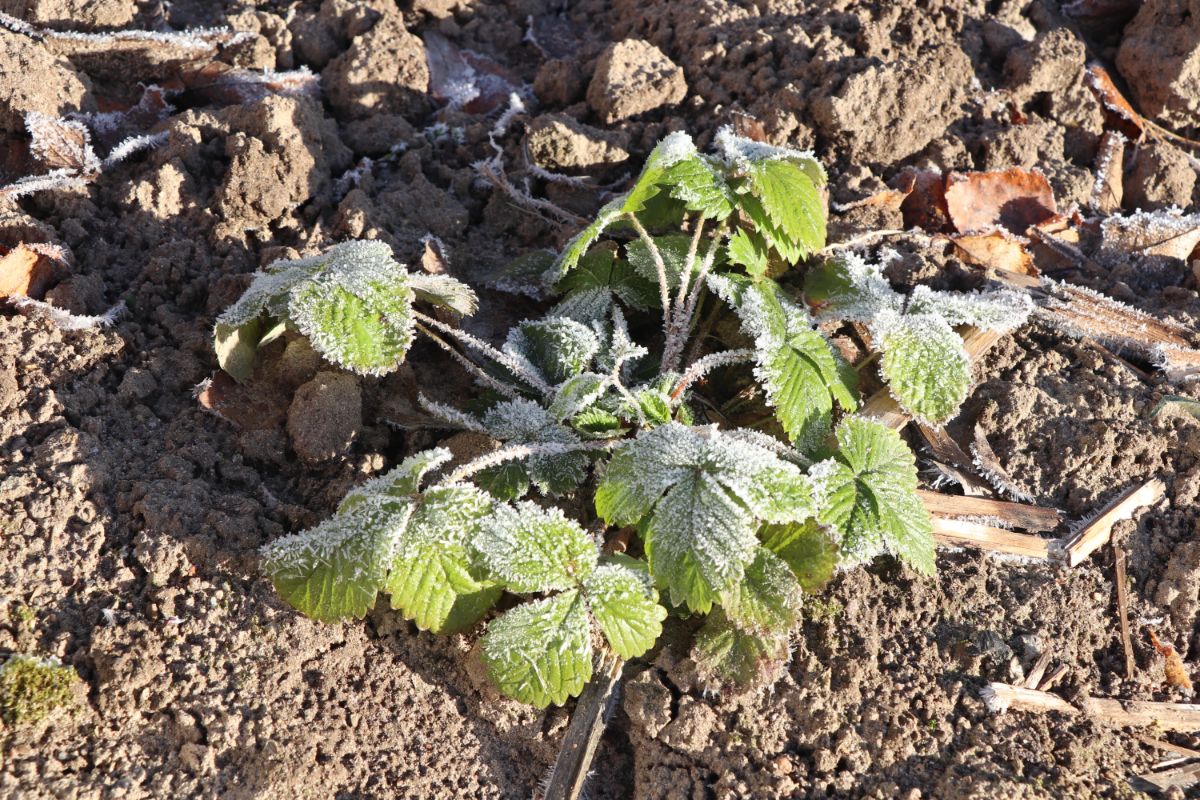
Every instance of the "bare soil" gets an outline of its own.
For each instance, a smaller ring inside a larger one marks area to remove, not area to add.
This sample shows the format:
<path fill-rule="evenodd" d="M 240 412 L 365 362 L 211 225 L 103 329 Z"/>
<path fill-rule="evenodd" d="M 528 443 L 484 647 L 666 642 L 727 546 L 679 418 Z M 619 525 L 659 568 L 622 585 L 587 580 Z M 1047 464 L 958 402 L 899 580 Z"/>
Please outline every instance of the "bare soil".
<path fill-rule="evenodd" d="M 57 242 L 70 253 L 71 271 L 46 299 L 77 313 L 97 314 L 123 300 L 129 311 L 110 329 L 64 332 L 41 316 L 0 309 L 0 652 L 50 653 L 76 668 L 82 680 L 78 709 L 0 733 L 0 796 L 16 798 L 526 798 L 552 761 L 571 709 L 532 710 L 501 699 L 481 681 L 469 636 L 433 638 L 380 606 L 362 622 L 320 625 L 289 610 L 258 569 L 257 547 L 327 516 L 347 488 L 442 435 L 390 426 L 414 412 L 415 393 L 461 397 L 470 384 L 436 349 L 418 344 L 403 370 L 379 382 L 334 373 L 301 346 L 279 347 L 258 379 L 273 390 L 245 400 L 239 426 L 200 408 L 191 391 L 215 370 L 209 328 L 260 265 L 353 236 L 386 240 L 407 263 L 419 261 L 427 233 L 445 241 L 451 271 L 478 286 L 519 254 L 560 244 L 571 231 L 519 209 L 480 179 L 471 164 L 494 153 L 487 137 L 505 101 L 447 110 L 425 56 L 432 35 L 502 66 L 507 80 L 535 91 L 498 143 L 518 178 L 526 145 L 544 168 L 611 181 L 632 170 L 666 131 L 689 130 L 702 145 L 740 112 L 758 118 L 769 141 L 813 148 L 829 170 L 835 203 L 867 197 L 906 165 L 961 170 L 1035 166 L 1048 175 L 1061 208 L 1087 200 L 1103 114 L 1081 75 L 1089 51 L 1049 1 L 581 0 L 563 12 L 550 0 L 336 0 L 262 3 L 15 0 L 0 9 L 52 27 L 88 30 L 225 25 L 257 35 L 221 57 L 242 66 L 319 71 L 321 99 L 270 96 L 239 106 L 177 98 L 164 145 L 107 171 L 91 185 L 0 202 L 0 242 Z M 1147 621 L 1179 649 L 1194 676 L 1200 655 L 1200 424 L 1183 414 L 1150 415 L 1162 395 L 1200 392 L 1131 374 L 1088 343 L 1034 324 L 999 344 L 978 367 L 978 386 L 951 432 L 964 443 L 978 423 L 1021 490 L 1079 520 L 1132 484 L 1159 475 L 1169 486 L 1165 502 L 1116 529 L 1129 554 L 1138 678 L 1125 681 L 1109 548 L 1074 570 L 943 550 L 936 580 L 921 580 L 887 562 L 840 575 L 823 596 L 811 598 L 785 674 L 773 690 L 742 696 L 706 696 L 686 655 L 690 626 L 680 622 L 631 676 L 599 755 L 589 797 L 1107 798 L 1133 796 L 1126 779 L 1163 756 L 1122 731 L 1059 715 L 989 714 L 978 694 L 988 680 L 1017 681 L 1043 651 L 1070 667 L 1063 694 L 1188 701 L 1189 692 L 1165 688 L 1162 661 L 1144 638 Z M 173 64 L 141 53 L 64 56 L 50 44 L 0 29 L 0 132 L 21 134 L 23 112 L 93 111 L 136 99 L 139 84 L 168 81 Z M 1190 64 L 1200 40 L 1176 35 L 1156 51 L 1153 31 L 1197 24 L 1196 2 L 1148 0 L 1125 46 L 1120 23 L 1089 32 L 1090 55 L 1126 67 L 1133 97 L 1181 131 L 1200 129 Z M 1183 261 L 1095 254 L 1095 265 L 1064 276 L 1162 317 L 1200 328 L 1197 282 Z M 1126 207 L 1194 206 L 1195 174 L 1183 150 L 1161 142 L 1140 147 L 1127 170 Z M 912 248 L 894 277 L 965 288 L 978 279 L 954 259 Z M 538 306 L 529 298 L 486 289 L 474 332 L 491 337 Z M 582 215 L 598 207 L 597 189 L 534 179 L 534 191 Z M 833 219 L 838 236 L 901 223 L 897 214 L 859 210 Z M 340 179 L 366 156 L 375 160 L 356 182 Z"/>

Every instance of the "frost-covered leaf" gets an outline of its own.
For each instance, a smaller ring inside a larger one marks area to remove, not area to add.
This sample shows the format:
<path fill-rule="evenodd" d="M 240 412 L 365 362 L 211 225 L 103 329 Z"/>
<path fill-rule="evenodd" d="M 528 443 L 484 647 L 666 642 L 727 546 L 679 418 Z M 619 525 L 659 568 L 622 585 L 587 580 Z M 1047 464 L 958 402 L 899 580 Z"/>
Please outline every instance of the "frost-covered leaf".
<path fill-rule="evenodd" d="M 263 568 L 285 600 L 306 615 L 324 621 L 333 621 L 349 617 L 362 618 L 373 605 L 386 576 L 395 539 L 407 522 L 413 504 L 408 502 L 385 514 L 371 504 L 361 505 L 344 514 L 337 514 L 311 529 L 276 540 L 263 547 L 261 552 Z"/>
<path fill-rule="evenodd" d="M 731 684 L 744 689 L 773 682 L 779 675 L 788 651 L 786 635 L 775 633 L 758 633 L 745 630 L 735 625 L 720 608 L 709 615 L 696 635 L 691 655 L 703 677 L 716 684 Z"/>
<path fill-rule="evenodd" d="M 483 426 L 494 437 L 513 444 L 577 444 L 580 440 L 578 434 L 554 420 L 548 411 L 536 402 L 522 398 L 501 402 L 489 409 L 482 419 Z M 539 490 L 549 494 L 561 494 L 572 490 L 584 479 L 590 460 L 588 454 L 581 452 L 532 455 L 522 463 L 528 477 Z"/>
<path fill-rule="evenodd" d="M 387 473 L 367 481 L 351 490 L 341 502 L 338 509 L 339 513 L 345 512 L 365 502 L 375 502 L 379 504 L 387 500 L 406 500 L 418 492 L 421 481 L 425 474 L 449 462 L 453 457 L 451 451 L 439 447 L 417 453 L 407 458 Z"/>
<path fill-rule="evenodd" d="M 558 508 L 544 509 L 532 502 L 523 502 L 514 506 L 498 506 L 481 524 L 474 538 L 473 545 L 483 566 L 512 591 L 518 593 L 542 592 L 569 589 L 577 586 L 595 571 L 598 557 L 597 546 L 577 523 L 567 519 Z"/>
<path fill-rule="evenodd" d="M 591 677 L 593 656 L 587 605 L 579 591 L 571 590 L 548 598 L 527 602 L 512 609 L 490 623 L 482 641 L 482 655 L 488 676 L 504 695 L 540 708 L 553 704 L 561 705 L 570 697 L 578 694 Z"/>
<path fill-rule="evenodd" d="M 787 633 L 798 620 L 801 600 L 801 587 L 792 571 L 783 559 L 767 548 L 759 547 L 751 564 L 746 566 L 744 578 L 721 596 L 722 606 L 727 616 L 743 629 L 755 631 Z"/>
<path fill-rule="evenodd" d="M 608 376 L 587 372 L 568 379 L 557 388 L 549 413 L 554 420 L 561 422 L 573 416 L 597 401 L 608 388 L 610 381 Z"/>
<path fill-rule="evenodd" d="M 881 370 L 892 394 L 907 411 L 924 423 L 939 425 L 954 416 L 965 399 L 971 384 L 971 363 L 960 336 L 939 316 L 931 314 L 898 314 L 885 310 L 877 316 L 870 327 L 878 348 L 882 351 Z"/>
<path fill-rule="evenodd" d="M 834 403 L 850 412 L 858 406 L 855 387 L 847 378 L 856 376 L 845 370 L 835 349 L 815 327 L 804 309 L 786 297 L 774 282 L 767 280 L 750 282 L 735 275 L 716 278 L 712 284 L 721 296 L 735 306 L 746 333 L 754 338 L 756 375 L 785 432 L 802 452 L 810 453 L 819 450 L 831 430 Z"/>
<path fill-rule="evenodd" d="M 686 133 L 675 132 L 662 139 L 648 157 L 639 176 L 634 185 L 624 197 L 621 209 L 623 213 L 636 213 L 642 211 L 647 201 L 661 191 L 669 170 L 682 162 L 697 159 L 697 153 L 694 143 Z"/>
<path fill-rule="evenodd" d="M 497 500 L 503 502 L 514 500 L 524 496 L 529 491 L 530 481 L 529 473 L 524 464 L 518 460 L 511 460 L 480 471 L 474 477 L 475 482 Z"/>
<path fill-rule="evenodd" d="M 644 563 L 627 557 L 610 557 L 600 564 L 585 583 L 584 588 L 592 613 L 613 651 L 624 660 L 642 655 L 654 645 L 660 634 L 668 611 L 658 603 L 658 595 Z"/>
<path fill-rule="evenodd" d="M 765 226 L 760 225 L 760 231 L 769 238 L 783 257 L 793 264 L 825 246 L 826 226 L 824 203 L 817 185 L 804 165 L 788 160 L 776 158 L 752 162 L 747 169 L 751 190 L 760 204 L 769 224 Z"/>
<path fill-rule="evenodd" d="M 585 323 L 607 318 L 616 300 L 631 309 L 646 310 L 658 303 L 656 286 L 636 273 L 629 262 L 617 259 L 614 248 L 594 248 L 581 259 L 577 267 L 559 282 L 557 290 L 565 295 L 546 315 L 550 317 L 564 317 Z"/>
<path fill-rule="evenodd" d="M 478 310 L 478 299 L 474 291 L 467 285 L 446 275 L 413 273 L 409 275 L 409 284 L 417 300 L 449 309 L 463 315 L 473 315 Z"/>
<path fill-rule="evenodd" d="M 768 269 L 770 257 L 769 246 L 763 237 L 757 232 L 739 228 L 730 238 L 727 245 L 727 254 L 729 262 L 741 266 L 750 277 L 757 278 L 764 276 Z"/>
<path fill-rule="evenodd" d="M 472 555 L 467 546 L 475 537 L 481 523 L 491 512 L 494 503 L 476 487 L 464 485 L 435 486 L 424 493 L 397 540 L 388 575 L 383 587 L 391 596 L 392 607 L 401 611 L 421 629 L 441 633 L 451 633 L 471 627 L 493 604 L 503 590 L 489 581 L 472 565 Z"/>
<path fill-rule="evenodd" d="M 691 242 L 691 237 L 675 234 L 651 237 L 664 261 L 668 286 L 672 291 L 678 288 L 680 277 L 684 270 Z M 654 305 L 658 305 L 657 296 L 657 268 L 648 246 L 640 239 L 636 239 L 626 244 L 626 255 L 636 274 L 654 286 Z M 699 266 L 704 253 L 704 249 L 699 249 L 692 266 L 693 274 Z"/>
<path fill-rule="evenodd" d="M 835 320 L 869 322 L 883 310 L 900 311 L 903 306 L 903 296 L 893 290 L 878 264 L 871 263 L 854 253 L 843 251 L 820 266 L 808 271 L 805 281 L 805 299 L 816 313 L 818 321 Z"/>
<path fill-rule="evenodd" d="M 897 432 L 878 422 L 860 417 L 846 417 L 836 430 L 839 449 L 834 458 L 814 465 L 809 471 L 820 511 L 818 519 L 840 533 L 842 560 L 851 563 L 863 563 L 885 550 L 907 562 L 919 572 L 931 575 L 935 570 L 934 543 L 930 518 L 916 493 L 917 475 L 914 456 Z"/>
<path fill-rule="evenodd" d="M 1006 332 L 1016 329 L 1025 323 L 1034 307 L 1032 299 L 1026 294 L 1008 290 L 1001 290 L 984 293 L 939 292 L 920 284 L 909 297 L 906 313 L 915 315 L 936 314 L 951 325 L 969 325 L 984 329 Z"/>
<path fill-rule="evenodd" d="M 542 319 L 522 322 L 510 331 L 503 349 L 507 353 L 530 365 L 551 385 L 556 385 L 588 369 L 601 346 L 600 340 L 591 328 L 573 319 L 547 317 Z"/>
<path fill-rule="evenodd" d="M 625 198 L 621 195 L 602 207 L 593 221 L 568 242 L 562 253 L 551 269 L 547 271 L 544 280 L 549 284 L 554 284 L 574 269 L 581 259 L 604 231 L 614 222 L 621 217 Z"/>
<path fill-rule="evenodd" d="M 581 412 L 571 420 L 572 426 L 579 432 L 589 438 L 607 438 L 620 432 L 623 426 L 621 418 L 612 412 L 597 408 L 589 408 Z"/>
<path fill-rule="evenodd" d="M 814 513 L 810 485 L 798 468 L 764 448 L 726 436 L 714 428 L 694 429 L 673 422 L 642 433 L 615 451 L 596 494 L 596 511 L 611 525 L 640 524 L 654 578 L 670 591 L 673 604 L 685 603 L 693 610 L 708 611 L 719 592 L 725 591 L 742 577 L 744 565 L 752 559 L 757 546 L 755 519 L 781 521 L 802 519 Z"/>
<path fill-rule="evenodd" d="M 776 554 L 789 566 L 804 592 L 815 593 L 821 590 L 833 576 L 838 560 L 838 547 L 829 534 L 814 518 L 803 522 L 764 526 L 759 532 L 764 547 Z"/>
<path fill-rule="evenodd" d="M 702 217 L 723 220 L 734 211 L 734 197 L 721 172 L 708 158 L 697 154 L 689 158 L 684 158 L 666 169 L 661 180 L 668 186 L 670 196 L 682 202 L 687 210 L 700 213 Z"/>

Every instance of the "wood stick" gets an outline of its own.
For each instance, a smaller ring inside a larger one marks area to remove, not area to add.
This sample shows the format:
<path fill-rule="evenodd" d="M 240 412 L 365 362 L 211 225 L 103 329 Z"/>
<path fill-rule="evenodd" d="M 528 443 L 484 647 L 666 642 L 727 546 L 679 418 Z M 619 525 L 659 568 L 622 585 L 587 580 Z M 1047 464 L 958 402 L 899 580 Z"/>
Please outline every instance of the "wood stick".
<path fill-rule="evenodd" d="M 1102 509 L 1095 519 L 1064 543 L 1068 566 L 1076 566 L 1110 539 L 1112 529 L 1116 522 L 1131 518 L 1137 509 L 1157 502 L 1165 492 L 1165 483 L 1160 479 L 1154 478 L 1139 486 L 1132 487 Z"/>
<path fill-rule="evenodd" d="M 1068 665 L 1064 664 L 1060 664 L 1057 668 L 1042 680 L 1036 688 L 1042 691 L 1047 691 L 1050 689 L 1066 676 L 1069 671 Z"/>
<path fill-rule="evenodd" d="M 987 551 L 1005 553 L 1043 560 L 1050 560 L 1052 556 L 1052 546 L 1055 540 L 1029 534 L 1024 534 L 972 522 L 935 516 L 932 521 L 935 541 L 945 545 L 973 547 Z"/>
<path fill-rule="evenodd" d="M 954 496 L 918 489 L 918 494 L 926 508 L 933 515 L 943 517 L 993 517 L 1003 519 L 1014 527 L 1030 531 L 1049 531 L 1057 527 L 1061 522 L 1062 513 L 1056 509 L 1013 502 L 966 496 Z"/>
<path fill-rule="evenodd" d="M 874 394 L 866 401 L 860 411 L 862 415 L 876 418 L 885 425 L 896 430 L 903 428 L 911 419 L 910 415 L 903 410 L 885 387 Z M 994 331 L 987 331 L 970 327 L 962 331 L 964 346 L 972 362 L 976 361 L 1005 334 Z"/>
<path fill-rule="evenodd" d="M 1126 554 L 1124 548 L 1114 543 L 1113 548 L 1115 567 L 1116 592 L 1121 638 L 1125 663 L 1125 676 L 1127 680 L 1131 680 L 1135 677 L 1136 665 L 1128 616 L 1128 596 L 1126 566 Z"/>
<path fill-rule="evenodd" d="M 1030 688 L 1037 689 L 1051 660 L 1052 656 L 1049 649 L 1041 654 L 1031 669 L 1024 682 L 1025 688 Z"/>
<path fill-rule="evenodd" d="M 1186 789 L 1196 784 L 1200 779 L 1200 762 L 1193 762 L 1175 766 L 1170 769 L 1138 775 L 1132 782 L 1135 788 L 1140 789 L 1147 787 L 1151 790 L 1166 791 L 1175 787 Z"/>
<path fill-rule="evenodd" d="M 1172 752 L 1187 757 L 1200 757 L 1200 751 L 1163 740 L 1141 734 L 1135 734 L 1134 738 L 1148 745 L 1167 752 Z"/>
<path fill-rule="evenodd" d="M 1082 713 L 1099 721 L 1121 727 L 1145 727 L 1156 726 L 1164 730 L 1187 732 L 1200 731 L 1200 704 L 1139 701 L 1124 701 L 1107 698 L 1085 698 L 1078 708 L 1055 694 L 996 682 L 991 682 L 982 690 L 981 695 L 992 713 L 1002 713 L 1009 710 L 1043 712 L 1053 711 L 1073 715 Z"/>
<path fill-rule="evenodd" d="M 590 771 L 593 758 L 601 740 L 610 708 L 616 696 L 616 690 L 621 678 L 624 662 L 613 655 L 601 666 L 580 695 L 557 757 L 541 795 L 544 800 L 578 800 Z"/>

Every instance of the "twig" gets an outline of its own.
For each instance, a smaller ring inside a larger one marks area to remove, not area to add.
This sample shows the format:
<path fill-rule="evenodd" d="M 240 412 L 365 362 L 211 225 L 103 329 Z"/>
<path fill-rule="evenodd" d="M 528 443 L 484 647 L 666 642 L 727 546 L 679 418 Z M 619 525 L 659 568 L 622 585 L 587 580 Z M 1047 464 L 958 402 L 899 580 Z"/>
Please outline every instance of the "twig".
<path fill-rule="evenodd" d="M 962 520 L 934 517 L 932 521 L 934 537 L 938 543 L 953 546 L 967 546 L 989 551 L 1021 556 L 1042 560 L 1051 560 L 1053 540 L 1029 534 L 1023 534 L 999 528 Z"/>
<path fill-rule="evenodd" d="M 1116 726 L 1145 727 L 1156 726 L 1164 730 L 1191 732 L 1200 730 L 1200 705 L 1168 702 L 1127 701 L 1105 698 L 1085 698 L 1077 707 L 1058 696 L 1048 692 L 994 682 L 984 687 L 981 694 L 989 709 L 995 713 L 1003 713 L 1009 710 L 1042 712 L 1055 711 L 1072 715 L 1083 714 L 1096 720 Z"/>
<path fill-rule="evenodd" d="M 1052 656 L 1051 652 L 1048 650 L 1042 653 L 1037 660 L 1027 676 L 1024 683 L 1025 688 L 1037 689 L 1051 660 Z"/>
<path fill-rule="evenodd" d="M 1110 539 L 1113 526 L 1117 522 L 1131 518 L 1137 509 L 1155 503 L 1164 495 L 1166 487 L 1163 481 L 1156 477 L 1139 486 L 1130 488 L 1102 509 L 1097 517 L 1064 543 L 1068 566 L 1076 566 Z"/>
<path fill-rule="evenodd" d="M 1132 680 L 1135 676 L 1136 667 L 1128 615 L 1128 594 L 1126 570 L 1126 554 L 1124 548 L 1114 543 L 1113 552 L 1115 568 L 1116 594 L 1121 637 L 1125 663 L 1125 676 L 1127 680 Z"/>
<path fill-rule="evenodd" d="M 1051 531 L 1060 524 L 1062 515 L 1057 509 L 977 497 L 953 496 L 919 489 L 918 493 L 927 510 L 935 516 L 967 518 L 976 517 L 999 518 L 1014 527 L 1030 531 Z"/>
<path fill-rule="evenodd" d="M 577 800 L 581 795 L 590 770 L 590 766 L 601 739 L 609 713 L 616 697 L 624 664 L 617 656 L 606 656 L 597 673 L 580 695 L 556 759 L 541 795 L 541 800 Z"/>
<path fill-rule="evenodd" d="M 520 361 L 509 354 L 502 352 L 480 338 L 414 310 L 414 318 L 426 327 L 436 329 L 454 338 L 466 346 L 473 348 L 512 372 L 539 392 L 548 395 L 552 393 L 552 387 Z"/>
<path fill-rule="evenodd" d="M 416 326 L 418 330 L 428 337 L 449 354 L 474 378 L 482 384 L 491 388 L 509 399 L 515 399 L 520 395 L 516 390 L 488 374 L 477 365 L 430 329 L 418 322 Z"/>
<path fill-rule="evenodd" d="M 1167 752 L 1173 752 L 1179 755 L 1192 758 L 1200 757 L 1200 751 L 1179 745 L 1163 740 L 1141 734 L 1135 734 L 1134 738 L 1149 746 L 1154 747 Z"/>

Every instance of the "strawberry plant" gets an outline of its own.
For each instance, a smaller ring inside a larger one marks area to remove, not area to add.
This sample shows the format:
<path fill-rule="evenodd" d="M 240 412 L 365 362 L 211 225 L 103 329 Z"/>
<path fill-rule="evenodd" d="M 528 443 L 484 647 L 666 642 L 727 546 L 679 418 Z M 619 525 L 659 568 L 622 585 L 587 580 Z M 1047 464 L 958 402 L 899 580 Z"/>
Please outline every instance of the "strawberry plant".
<path fill-rule="evenodd" d="M 276 540 L 263 548 L 263 566 L 286 601 L 321 621 L 361 617 L 386 593 L 390 605 L 425 631 L 465 632 L 490 615 L 480 647 L 488 675 L 505 695 L 542 707 L 580 693 L 601 654 L 634 659 L 653 647 L 669 615 L 705 615 L 692 654 L 710 683 L 752 685 L 779 673 L 805 592 L 817 592 L 835 570 L 890 554 L 926 576 L 935 569 L 931 522 L 918 497 L 915 457 L 897 431 L 857 414 L 859 375 L 816 323 L 834 321 L 864 322 L 882 352 L 881 372 L 899 402 L 916 417 L 937 424 L 953 416 L 970 387 L 969 365 L 954 325 L 1011 328 L 1026 319 L 1030 302 L 1018 294 L 954 295 L 920 288 L 906 296 L 892 289 L 877 264 L 826 250 L 825 173 L 810 154 L 749 141 L 722 130 L 711 154 L 699 153 L 687 134 L 673 133 L 656 147 L 630 190 L 612 199 L 548 266 L 541 280 L 559 297 L 545 315 L 516 325 L 498 347 L 414 307 L 421 301 L 469 315 L 477 305 L 470 289 L 448 278 L 409 274 L 380 243 L 346 242 L 318 256 L 272 265 L 216 323 L 216 345 L 221 365 L 241 380 L 251 375 L 258 347 L 287 331 L 303 335 L 333 364 L 374 376 L 396 368 L 418 332 L 450 352 L 485 391 L 469 409 L 421 398 L 426 409 L 449 427 L 488 435 L 496 449 L 460 463 L 444 447 L 421 452 L 350 492 L 333 516 L 311 529 Z M 753 423 L 739 410 L 759 408 Z"/>

